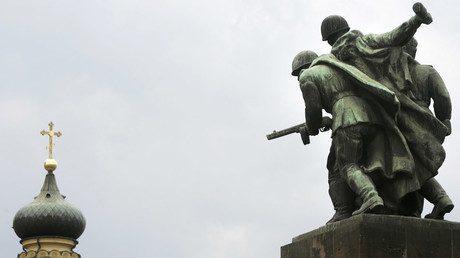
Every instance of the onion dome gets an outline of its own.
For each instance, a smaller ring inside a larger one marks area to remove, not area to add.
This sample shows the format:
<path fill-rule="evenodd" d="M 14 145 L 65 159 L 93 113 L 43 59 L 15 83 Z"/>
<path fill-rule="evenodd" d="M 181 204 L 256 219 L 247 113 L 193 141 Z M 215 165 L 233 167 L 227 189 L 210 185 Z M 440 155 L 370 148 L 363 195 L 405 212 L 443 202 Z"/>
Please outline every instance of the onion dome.
<path fill-rule="evenodd" d="M 42 135 L 47 134 L 50 136 L 50 143 L 49 147 L 50 153 L 49 158 L 45 163 L 45 168 L 48 172 L 45 179 L 43 186 L 40 193 L 33 202 L 25 206 L 18 211 L 14 217 L 13 226 L 15 233 L 22 239 L 37 237 L 61 237 L 65 238 L 78 239 L 84 231 L 86 224 L 85 218 L 79 209 L 70 204 L 65 200 L 65 196 L 61 195 L 57 186 L 55 176 L 53 172 L 57 167 L 57 163 L 52 157 L 52 135 L 60 136 L 61 132 L 54 133 L 52 130 L 52 121 L 50 125 L 51 128 L 49 132 L 42 131 Z"/>
<path fill-rule="evenodd" d="M 45 181 L 40 193 L 33 202 L 20 209 L 14 217 L 13 226 L 15 233 L 22 239 L 41 236 L 56 236 L 77 239 L 81 236 L 85 228 L 86 222 L 84 217 L 80 210 L 66 201 L 64 196 L 60 194 L 54 174 L 51 172 L 46 175 Z"/>

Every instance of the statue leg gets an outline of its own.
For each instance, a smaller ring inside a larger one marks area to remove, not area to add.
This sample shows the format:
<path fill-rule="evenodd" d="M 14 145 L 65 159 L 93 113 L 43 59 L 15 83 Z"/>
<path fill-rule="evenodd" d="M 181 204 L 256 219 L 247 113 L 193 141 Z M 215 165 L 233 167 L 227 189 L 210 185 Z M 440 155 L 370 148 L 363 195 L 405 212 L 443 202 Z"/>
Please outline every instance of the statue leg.
<path fill-rule="evenodd" d="M 449 213 L 454 207 L 454 204 L 445 191 L 435 178 L 431 178 L 421 187 L 420 193 L 430 202 L 434 204 L 434 207 L 431 213 L 426 215 L 425 218 L 434 219 L 438 219 L 443 220 L 445 213 Z"/>
<path fill-rule="evenodd" d="M 340 172 L 336 163 L 336 158 L 335 154 L 334 141 L 333 141 L 330 152 L 328 157 L 327 166 L 329 174 L 328 176 L 329 190 L 329 194 L 333 205 L 336 212 L 333 216 L 326 224 L 339 221 L 348 218 L 352 216 L 352 213 L 355 209 L 355 196 L 354 192 L 350 189 L 347 182 L 340 176 Z"/>
<path fill-rule="evenodd" d="M 355 166 L 349 166 L 346 170 L 346 175 L 347 181 L 350 187 L 357 195 L 361 197 L 363 203 L 360 208 L 352 213 L 352 215 L 357 215 L 373 210 L 379 213 L 379 209 L 383 209 L 384 204 L 383 200 L 379 195 L 374 184 L 369 176 L 364 173 L 359 167 Z"/>
<path fill-rule="evenodd" d="M 327 222 L 327 224 L 345 219 L 351 217 L 353 212 L 355 208 L 355 195 L 348 185 L 348 183 L 342 178 L 338 178 L 329 181 L 329 194 L 335 210 L 336 211 L 332 218 Z"/>
<path fill-rule="evenodd" d="M 384 205 L 383 199 L 380 197 L 372 180 L 360 167 L 360 163 L 363 156 L 364 146 L 369 139 L 376 133 L 376 128 L 369 125 L 355 125 L 346 128 L 338 129 L 335 133 L 337 161 L 342 177 L 344 177 L 350 188 L 361 198 L 363 203 L 359 209 L 352 213 L 352 215 L 356 215 L 367 212 L 372 211 L 379 213 L 383 211 Z"/>

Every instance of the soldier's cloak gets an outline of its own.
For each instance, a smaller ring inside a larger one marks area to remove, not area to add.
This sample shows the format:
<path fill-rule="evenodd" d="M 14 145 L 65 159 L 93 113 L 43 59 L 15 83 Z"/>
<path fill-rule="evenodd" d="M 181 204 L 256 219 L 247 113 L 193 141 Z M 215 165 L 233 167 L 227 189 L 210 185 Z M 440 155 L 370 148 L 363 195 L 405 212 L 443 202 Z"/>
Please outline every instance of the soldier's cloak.
<path fill-rule="evenodd" d="M 358 89 L 375 100 L 375 105 L 381 107 L 383 116 L 385 132 L 381 139 L 376 139 L 366 148 L 367 156 L 363 167 L 367 173 L 380 172 L 382 182 L 378 185 L 380 194 L 386 199 L 386 205 L 392 203 L 397 204 L 409 193 L 419 190 L 426 180 L 436 175 L 445 158 L 445 152 L 442 146 L 447 130 L 445 126 L 427 110 L 419 106 L 403 93 L 391 90 L 386 86 L 371 78 L 355 67 L 340 61 L 333 54 L 321 56 L 313 62 L 312 66 L 321 64 L 331 66 L 341 71 L 355 82 Z"/>

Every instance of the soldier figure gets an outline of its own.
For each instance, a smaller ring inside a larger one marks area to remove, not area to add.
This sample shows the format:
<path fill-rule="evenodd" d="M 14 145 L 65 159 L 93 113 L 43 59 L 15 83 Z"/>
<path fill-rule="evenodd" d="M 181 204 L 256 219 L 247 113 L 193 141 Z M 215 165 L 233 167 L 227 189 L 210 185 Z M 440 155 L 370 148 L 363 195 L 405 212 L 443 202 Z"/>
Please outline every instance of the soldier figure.
<path fill-rule="evenodd" d="M 358 31 L 349 31 L 349 26 L 344 18 L 336 15 L 327 17 L 321 25 L 323 40 L 327 40 L 332 47 L 332 53 L 340 60 L 357 68 L 357 72 L 351 73 L 363 73 L 395 93 L 401 105 L 401 109 L 398 113 L 398 128 L 403 134 L 412 151 L 415 167 L 412 172 L 417 180 L 410 182 L 411 186 L 408 188 L 402 184 L 394 189 L 398 198 L 414 189 L 418 189 L 429 179 L 435 176 L 445 157 L 445 153 L 442 144 L 446 135 L 448 128 L 428 112 L 412 101 L 413 97 L 411 89 L 413 84 L 407 60 L 403 58 L 402 48 L 412 37 L 422 23 L 429 24 L 433 20 L 421 3 L 416 3 L 413 8 L 416 15 L 392 31 L 378 35 L 371 34 L 365 35 Z M 344 71 L 352 70 L 345 67 Z M 386 176 L 391 179 L 391 174 Z M 359 75 L 356 80 L 360 81 Z"/>
<path fill-rule="evenodd" d="M 332 47 L 331 53 L 335 55 L 338 59 L 346 63 L 354 66 L 372 78 L 387 86 L 390 90 L 405 92 L 410 89 L 411 85 L 410 77 L 406 61 L 401 59 L 402 53 L 402 47 L 408 43 L 422 23 L 429 24 L 433 21 L 431 17 L 422 4 L 418 3 L 414 5 L 415 15 L 395 29 L 389 32 L 381 34 L 369 34 L 365 35 L 357 30 L 350 31 L 347 21 L 342 17 L 338 15 L 332 15 L 325 18 L 321 25 L 321 32 L 323 41 L 327 41 Z"/>
<path fill-rule="evenodd" d="M 335 211 L 336 211 L 332 218 L 327 223 L 327 224 L 345 219 L 351 217 L 352 213 L 355 209 L 355 195 L 346 182 L 340 175 L 340 173 L 335 161 L 335 149 L 332 144 L 327 160 L 329 194 Z M 303 70 L 309 68 L 311 64 L 318 56 L 315 52 L 307 50 L 301 52 L 296 55 L 292 63 L 292 71 L 291 75 L 297 76 L 298 81 Z M 322 126 L 325 126 L 324 122 L 322 122 Z M 332 126 L 332 121 L 329 122 Z"/>
<path fill-rule="evenodd" d="M 323 109 L 332 114 L 332 134 L 334 150 L 338 167 L 342 176 L 346 181 L 351 189 L 363 200 L 363 204 L 353 215 L 359 214 L 371 210 L 376 210 L 383 207 L 384 203 L 370 177 L 361 169 L 360 164 L 361 158 L 363 157 L 364 149 L 370 139 L 374 138 L 378 130 L 378 125 L 382 125 L 379 116 L 378 111 L 357 93 L 353 82 L 341 73 L 331 67 L 324 65 L 318 65 L 305 70 L 301 73 L 299 81 L 305 103 L 305 111 L 307 131 L 311 135 L 317 135 L 321 126 L 322 110 Z"/>
<path fill-rule="evenodd" d="M 451 131 L 451 124 L 450 122 L 452 107 L 449 93 L 441 77 L 438 73 L 432 66 L 419 64 L 415 59 L 418 43 L 413 37 L 406 46 L 403 47 L 404 52 L 408 54 L 409 62 L 409 68 L 413 82 L 413 86 L 412 91 L 416 99 L 416 103 L 428 110 L 432 98 L 435 116 L 449 129 L 447 135 L 450 135 Z M 444 215 L 452 210 L 454 207 L 453 203 L 441 185 L 437 181 L 435 178 L 431 178 L 423 185 L 420 191 L 421 195 L 429 201 L 434 204 L 433 211 L 424 218 L 439 219 L 444 219 Z"/>
<path fill-rule="evenodd" d="M 412 38 L 421 24 L 430 24 L 433 20 L 422 4 L 416 3 L 413 7 L 415 15 L 392 31 L 382 34 L 364 34 L 356 30 L 351 31 L 346 20 L 341 16 L 333 15 L 324 19 L 321 25 L 321 35 L 332 47 L 331 54 L 318 57 L 313 51 L 303 51 L 295 57 L 292 66 L 292 75 L 297 76 L 305 103 L 305 123 L 266 136 L 270 139 L 294 132 L 300 132 L 305 145 L 309 143 L 308 135 L 317 135 L 327 124 L 322 116 L 323 109 L 332 115 L 332 119 L 327 126 L 332 129 L 332 142 L 327 164 L 329 184 L 329 193 L 336 212 L 328 223 L 366 212 L 413 216 L 422 210 L 423 203 L 419 202 L 419 193 L 434 204 L 433 211 L 426 218 L 443 219 L 444 215 L 453 209 L 453 203 L 434 177 L 445 158 L 445 152 L 442 146 L 445 137 L 450 134 L 451 105 L 449 95 L 440 77 L 432 67 L 419 65 L 414 59 L 416 49 L 406 50 L 414 54 L 410 58 L 402 49 Z M 362 201 L 361 206 L 355 211 L 355 196 Z M 433 99 L 435 116 L 429 109 L 430 99 Z"/>
<path fill-rule="evenodd" d="M 430 65 L 422 65 L 415 60 L 418 42 L 413 38 L 403 47 L 403 51 L 409 55 L 409 69 L 413 83 L 413 88 L 411 89 L 414 95 L 416 103 L 428 110 L 432 99 L 435 116 L 449 128 L 448 135 L 451 133 L 451 122 L 450 122 L 452 110 L 452 106 L 449 93 L 439 73 Z"/>

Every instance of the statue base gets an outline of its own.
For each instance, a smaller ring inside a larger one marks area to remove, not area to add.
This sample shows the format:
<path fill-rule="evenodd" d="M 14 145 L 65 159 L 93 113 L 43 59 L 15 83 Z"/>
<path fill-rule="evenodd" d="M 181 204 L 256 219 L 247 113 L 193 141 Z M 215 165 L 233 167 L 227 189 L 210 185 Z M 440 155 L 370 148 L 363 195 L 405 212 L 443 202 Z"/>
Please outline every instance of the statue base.
<path fill-rule="evenodd" d="M 343 258 L 385 257 L 392 258 L 405 257 L 460 257 L 460 223 L 447 221 L 423 219 L 410 217 L 382 215 L 363 214 L 338 222 L 329 224 L 312 231 L 293 238 L 292 243 L 281 247 L 281 258 Z"/>

